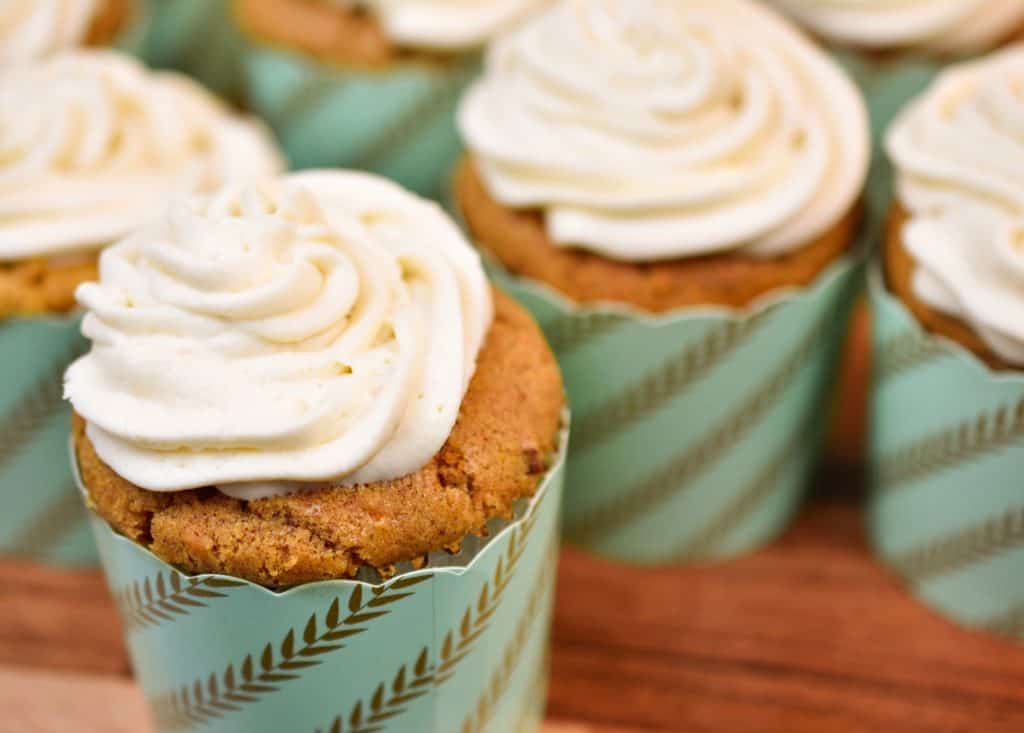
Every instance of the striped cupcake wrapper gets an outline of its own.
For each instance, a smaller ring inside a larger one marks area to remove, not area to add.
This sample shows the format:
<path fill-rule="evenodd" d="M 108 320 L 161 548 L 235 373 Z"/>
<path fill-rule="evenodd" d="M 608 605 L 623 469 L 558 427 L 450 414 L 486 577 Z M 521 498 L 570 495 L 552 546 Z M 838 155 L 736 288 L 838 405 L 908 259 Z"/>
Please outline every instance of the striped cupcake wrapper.
<path fill-rule="evenodd" d="M 564 529 L 569 540 L 599 554 L 626 561 L 645 564 L 711 560 L 751 550 L 775 537 L 789 522 L 801 500 L 827 417 L 825 403 L 861 270 L 858 258 L 846 257 L 837 262 L 810 288 L 777 293 L 746 312 L 702 307 L 657 318 L 612 305 L 581 309 L 544 286 L 513 277 L 491 262 L 492 277 L 536 316 L 558 357 L 574 414 L 574 428 L 570 448 Z"/>
<path fill-rule="evenodd" d="M 546 691 L 548 638 L 554 595 L 566 435 L 562 450 L 533 500 L 521 504 L 514 520 L 496 520 L 481 547 L 464 549 L 459 556 L 432 555 L 426 568 L 402 572 L 382 585 L 340 580 L 309 584 L 278 594 L 239 579 L 216 575 L 186 576 L 119 534 L 96 516 L 92 521 L 109 586 L 121 615 L 134 669 L 160 732 L 202 731 L 208 733 L 528 733 L 539 729 Z"/>
<path fill-rule="evenodd" d="M 244 57 L 247 106 L 272 125 L 294 168 L 347 168 L 371 171 L 385 176 L 422 195 L 438 199 L 444 189 L 462 147 L 455 127 L 455 112 L 460 95 L 479 70 L 480 61 L 476 55 L 444 66 L 410 62 L 378 71 L 331 66 L 296 53 L 250 42 Z"/>
<path fill-rule="evenodd" d="M 0 447 L 0 494 L 5 509 L 0 514 L 0 553 L 60 564 L 86 565 L 95 563 L 96 555 L 83 508 L 65 459 L 71 412 L 62 398 L 63 373 L 69 364 L 88 347 L 79 330 L 80 318 L 35 317 L 0 319 Z"/>
<path fill-rule="evenodd" d="M 963 625 L 1024 638 L 1024 493 L 1020 477 L 1024 459 L 1024 374 L 994 372 L 957 343 L 925 332 L 905 306 L 885 289 L 880 272 L 873 270 L 868 281 L 875 320 L 875 367 L 870 454 L 873 487 L 869 510 L 871 537 L 878 556 L 907 583 L 913 593 L 936 611 Z"/>
<path fill-rule="evenodd" d="M 141 48 L 141 55 L 151 66 L 184 72 L 196 78 L 211 90 L 232 102 L 238 103 L 244 98 L 242 62 L 244 40 L 233 22 L 230 11 L 230 0 L 149 0 L 156 3 L 152 12 L 152 21 Z"/>

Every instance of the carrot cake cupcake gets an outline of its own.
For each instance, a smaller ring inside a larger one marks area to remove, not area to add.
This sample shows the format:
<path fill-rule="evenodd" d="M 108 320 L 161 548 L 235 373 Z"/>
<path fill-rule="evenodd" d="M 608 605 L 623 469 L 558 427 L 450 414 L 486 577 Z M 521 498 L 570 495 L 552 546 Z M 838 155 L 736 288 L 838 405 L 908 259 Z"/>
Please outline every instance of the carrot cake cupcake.
<path fill-rule="evenodd" d="M 162 218 L 103 252 L 99 280 L 78 290 L 92 351 L 68 369 L 65 390 L 76 411 L 74 453 L 111 587 L 120 603 L 135 668 L 160 729 L 175 730 L 188 721 L 210 720 L 215 731 L 348 730 L 388 719 L 391 729 L 441 733 L 457 730 L 536 731 L 543 708 L 546 650 L 557 555 L 564 397 L 557 364 L 535 322 L 513 300 L 490 288 L 477 254 L 440 208 L 368 174 L 333 171 L 300 174 L 181 202 Z"/>
<path fill-rule="evenodd" d="M 950 67 L 900 114 L 887 136 L 887 147 L 896 172 L 896 192 L 881 266 L 870 278 L 877 333 L 871 459 L 875 489 L 870 507 L 871 531 L 878 552 L 926 603 L 961 623 L 1024 638 L 1021 615 L 1024 593 L 1016 580 L 1024 571 L 1024 554 L 1019 543 L 1022 497 L 1019 475 L 1024 456 L 1024 260 L 1024 157 L 1019 131 L 1024 109 L 1024 45 L 1018 44 L 984 58 Z"/>
<path fill-rule="evenodd" d="M 794 352 L 808 357 L 804 388 L 788 391 L 790 423 L 774 437 L 816 430 L 809 416 L 822 412 L 818 388 L 827 382 L 833 344 L 845 332 L 844 286 L 853 277 L 861 195 L 868 163 L 869 137 L 864 103 L 852 82 L 831 59 L 774 11 L 747 0 L 623 3 L 610 0 L 580 4 L 565 0 L 490 46 L 482 79 L 468 91 L 458 115 L 468 152 L 456 180 L 456 202 L 474 239 L 512 280 L 547 329 L 563 362 L 578 429 L 572 445 L 567 524 L 571 534 L 588 546 L 629 559 L 653 561 L 734 551 L 777 529 L 785 511 L 778 504 L 774 521 L 749 520 L 731 537 L 716 538 L 714 547 L 687 543 L 720 518 L 766 457 L 758 429 L 715 449 L 714 460 L 696 469 L 710 434 L 696 425 L 731 426 L 748 395 L 752 375 L 785 368 Z M 770 488 L 799 484 L 800 451 L 776 445 L 784 455 L 796 454 Z M 670 519 L 682 513 L 693 519 L 691 528 Z"/>
<path fill-rule="evenodd" d="M 36 61 L 48 56 L 82 46 L 109 46 L 138 20 L 139 9 L 136 0 L 5 0 L 0 9 L 0 66 Z"/>
<path fill-rule="evenodd" d="M 478 69 L 479 51 L 490 38 L 514 25 L 551 0 L 420 0 L 353 2 L 346 0 L 233 0 L 233 12 L 237 23 L 250 43 L 245 55 L 247 104 L 274 125 L 295 167 L 343 166 L 379 172 L 425 195 L 438 196 L 458 155 L 459 145 L 453 119 L 457 98 Z"/>
<path fill-rule="evenodd" d="M 98 252 L 165 208 L 167 197 L 177 192 L 209 190 L 231 179 L 270 175 L 280 170 L 280 157 L 268 133 L 257 123 L 231 115 L 212 96 L 184 77 L 151 73 L 134 60 L 111 50 L 67 51 L 46 59 L 0 68 L 0 322 L 0 435 L 11 449 L 0 453 L 0 495 L 22 494 L 0 521 L 0 550 L 26 552 L 39 544 L 29 538 L 35 524 L 55 517 L 53 502 L 71 496 L 69 473 L 52 458 L 65 450 L 59 431 L 52 428 L 68 421 L 60 400 L 60 374 L 81 347 L 74 298 L 76 286 L 96 277 Z M 26 481 L 37 484 L 30 493 L 23 490 Z M 73 515 L 65 501 L 63 517 Z"/>

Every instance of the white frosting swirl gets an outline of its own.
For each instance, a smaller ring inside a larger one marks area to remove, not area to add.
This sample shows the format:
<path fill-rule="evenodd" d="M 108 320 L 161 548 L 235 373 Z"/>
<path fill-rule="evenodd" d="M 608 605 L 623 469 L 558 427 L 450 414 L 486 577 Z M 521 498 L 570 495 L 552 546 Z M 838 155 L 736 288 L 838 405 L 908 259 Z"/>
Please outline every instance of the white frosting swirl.
<path fill-rule="evenodd" d="M 610 258 L 639 261 L 678 258 L 732 249 L 763 257 L 798 248 L 822 234 L 852 207 L 866 178 L 869 133 L 865 108 L 857 89 L 832 60 L 772 11 L 747 0 L 566 0 L 491 47 L 484 77 L 471 90 L 460 108 L 459 125 L 491 193 L 506 206 L 543 208 L 549 237 L 558 245 L 583 247 Z"/>
<path fill-rule="evenodd" d="M 1019 0 L 773 0 L 780 6 L 814 31 L 828 39 L 869 48 L 902 48 L 921 47 L 933 51 L 951 53 L 983 50 L 1004 39 L 1024 24 L 1024 3 Z"/>
<path fill-rule="evenodd" d="M 81 45 L 86 39 L 95 16 L 100 7 L 100 0 L 3 0 L 0 4 L 0 66 L 24 63 Z"/>
<path fill-rule="evenodd" d="M 214 485 L 230 495 L 248 499 L 327 484 L 348 485 L 396 478 L 418 471 L 442 448 L 454 424 L 492 317 L 491 294 L 478 256 L 440 209 L 379 178 L 357 173 L 309 172 L 248 189 L 229 187 L 212 196 L 177 204 L 167 217 L 102 252 L 99 282 L 80 287 L 78 300 L 88 311 L 82 329 L 94 345 L 66 374 L 66 395 L 87 422 L 89 435 L 100 457 L 122 476 L 148 490 L 169 491 Z"/>
<path fill-rule="evenodd" d="M 897 185 L 899 198 L 911 217 L 903 232 L 903 241 L 918 266 L 912 283 L 916 295 L 936 310 L 958 317 L 972 326 L 998 356 L 1015 365 L 1024 365 L 1024 45 L 1019 45 L 982 60 L 952 67 L 941 75 L 925 93 L 906 108 L 887 134 L 887 148 L 898 170 Z"/>
<path fill-rule="evenodd" d="M 409 47 L 451 51 L 469 49 L 482 46 L 491 38 L 522 20 L 529 12 L 545 4 L 549 4 L 552 0 L 327 0 L 336 4 L 361 6 L 373 13 L 385 29 L 389 37 L 396 42 Z"/>
<path fill-rule="evenodd" d="M 61 54 L 45 61 L 0 70 L 0 261 L 92 251 L 113 242 L 162 209 L 168 196 L 178 192 L 210 191 L 228 180 L 275 175 L 284 165 L 268 132 L 258 123 L 233 116 L 214 97 L 182 75 L 149 72 L 135 60 L 112 51 L 80 51 Z"/>

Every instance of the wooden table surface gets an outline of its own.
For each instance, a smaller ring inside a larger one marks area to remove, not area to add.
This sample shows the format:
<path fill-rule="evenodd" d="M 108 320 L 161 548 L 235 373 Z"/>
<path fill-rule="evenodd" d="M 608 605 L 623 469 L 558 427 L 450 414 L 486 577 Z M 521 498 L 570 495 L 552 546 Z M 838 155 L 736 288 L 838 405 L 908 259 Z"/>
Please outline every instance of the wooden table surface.
<path fill-rule="evenodd" d="M 818 733 L 976 731 L 985 733 L 1024 732 L 1024 646 L 959 630 L 918 605 L 868 555 L 855 497 L 835 493 L 815 500 L 794 528 L 775 545 L 757 554 L 711 568 L 625 569 L 567 549 L 562 555 L 554 641 L 549 733 L 639 733 L 643 731 Z M 149 730 L 142 702 L 133 685 L 115 613 L 98 572 L 37 569 L 18 561 L 0 560 L 0 730 L 21 733 L 133 733 Z"/>

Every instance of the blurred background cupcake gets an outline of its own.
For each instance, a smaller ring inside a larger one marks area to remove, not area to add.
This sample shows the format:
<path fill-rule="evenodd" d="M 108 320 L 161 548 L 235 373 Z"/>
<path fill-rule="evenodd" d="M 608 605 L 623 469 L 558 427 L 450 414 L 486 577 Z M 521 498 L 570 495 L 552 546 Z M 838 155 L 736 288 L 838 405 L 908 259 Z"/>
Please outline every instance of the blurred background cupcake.
<path fill-rule="evenodd" d="M 58 458 L 66 452 L 65 431 L 69 415 L 61 404 L 60 373 L 83 346 L 73 295 L 78 284 L 95 278 L 98 251 L 162 210 L 169 195 L 179 191 L 206 190 L 232 178 L 272 174 L 282 166 L 271 136 L 258 124 L 230 116 L 214 98 L 185 77 L 149 73 L 137 62 L 115 51 L 68 51 L 46 59 L 0 68 L 0 382 L 0 493 L 7 507 L 0 517 L 0 550 L 56 559 L 83 560 L 92 555 L 86 529 L 76 505 L 71 476 Z"/>
<path fill-rule="evenodd" d="M 82 46 L 119 46 L 125 50 L 137 50 L 145 34 L 148 18 L 148 3 L 143 0 L 6 0 L 0 7 L 0 66 L 27 63 Z"/>
<path fill-rule="evenodd" d="M 892 173 L 882 147 L 882 135 L 904 103 L 924 89 L 945 63 L 990 50 L 1019 36 L 1024 29 L 1024 4 L 1016 0 L 766 0 L 783 11 L 827 45 L 859 83 L 868 103 L 875 143 L 866 199 L 872 243 L 881 243 L 892 192 Z M 871 327 L 870 314 L 866 298 L 857 303 L 836 403 L 829 453 L 832 459 L 852 470 L 863 462 L 865 442 L 865 411 L 870 379 Z"/>
<path fill-rule="evenodd" d="M 877 551 L 927 603 L 962 623 L 1024 637 L 1024 590 L 1019 581 L 1024 571 L 1024 499 L 1019 476 L 1024 454 L 1024 221 L 1024 153 L 1019 132 L 1024 114 L 1024 46 L 1016 45 L 984 59 L 951 67 L 901 113 L 887 136 L 887 147 L 896 170 L 896 195 L 882 259 L 884 272 L 872 276 L 872 293 L 876 322 L 876 381 L 873 408 L 872 460 L 875 483 L 871 507 L 871 529 Z"/>
<path fill-rule="evenodd" d="M 549 0 L 414 0 L 354 2 L 346 0 L 234 0 L 234 17 L 250 42 L 244 59 L 248 107 L 270 121 L 296 168 L 346 166 L 381 173 L 422 194 L 438 197 L 460 150 L 453 117 L 458 96 L 479 68 L 479 49 L 498 32 L 505 30 Z"/>
<path fill-rule="evenodd" d="M 561 360 L 574 413 L 566 515 L 568 537 L 603 554 L 639 562 L 713 558 L 750 549 L 772 538 L 791 518 L 815 458 L 828 409 L 824 400 L 847 321 L 849 296 L 857 282 L 860 197 L 868 165 L 869 135 L 864 105 L 856 88 L 836 64 L 776 12 L 747 0 L 692 2 L 565 2 L 496 41 L 488 51 L 483 78 L 468 91 L 458 119 L 469 153 L 457 174 L 456 203 L 475 239 L 496 262 L 496 273 L 536 314 Z"/>
<path fill-rule="evenodd" d="M 79 289 L 92 350 L 67 371 L 66 393 L 80 415 L 73 438 L 86 499 L 98 516 L 96 530 L 112 590 L 121 603 L 135 668 L 160 730 L 176 730 L 181 721 L 210 721 L 210 731 L 328 730 L 334 720 L 389 720 L 393 729 L 438 733 L 461 730 L 533 731 L 543 710 L 544 663 L 557 553 L 564 398 L 559 368 L 536 323 L 511 298 L 491 289 L 476 253 L 441 209 L 365 173 L 319 172 L 222 192 L 173 207 L 168 216 L 104 251 L 98 280 Z M 216 593 L 204 606 L 145 619 L 163 601 L 197 584 Z M 192 693 L 212 676 L 216 681 L 201 698 Z M 158 595 L 132 595 L 143 584 Z"/>

